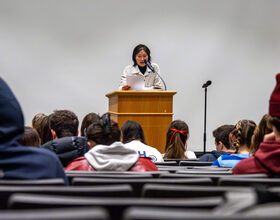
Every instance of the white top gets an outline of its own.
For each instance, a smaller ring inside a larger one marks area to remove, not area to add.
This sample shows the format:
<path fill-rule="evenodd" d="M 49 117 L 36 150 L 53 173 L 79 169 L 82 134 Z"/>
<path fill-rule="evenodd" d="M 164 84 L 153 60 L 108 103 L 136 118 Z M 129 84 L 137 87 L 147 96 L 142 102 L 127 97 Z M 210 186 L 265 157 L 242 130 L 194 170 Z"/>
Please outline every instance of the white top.
<path fill-rule="evenodd" d="M 155 70 L 155 73 L 154 73 L 147 67 L 146 71 L 143 75 L 141 72 L 138 67 L 138 65 L 134 66 L 133 65 L 127 66 L 125 68 L 121 77 L 120 86 L 119 85 L 119 90 L 121 90 L 124 85 L 127 85 L 126 76 L 138 75 L 144 78 L 145 86 L 146 87 L 158 88 L 163 89 L 163 85 L 160 78 L 157 74 L 157 73 L 160 74 L 160 70 L 158 65 L 154 63 L 151 63 Z"/>
<path fill-rule="evenodd" d="M 192 151 L 185 151 L 185 156 L 189 159 L 196 159 L 197 158 L 194 152 Z"/>
<path fill-rule="evenodd" d="M 160 152 L 155 148 L 144 144 L 140 141 L 136 140 L 134 140 L 130 142 L 125 144 L 125 146 L 131 149 L 133 149 L 137 151 L 139 155 L 140 156 L 145 157 L 149 157 L 154 163 L 157 162 L 164 162 L 163 158 Z"/>

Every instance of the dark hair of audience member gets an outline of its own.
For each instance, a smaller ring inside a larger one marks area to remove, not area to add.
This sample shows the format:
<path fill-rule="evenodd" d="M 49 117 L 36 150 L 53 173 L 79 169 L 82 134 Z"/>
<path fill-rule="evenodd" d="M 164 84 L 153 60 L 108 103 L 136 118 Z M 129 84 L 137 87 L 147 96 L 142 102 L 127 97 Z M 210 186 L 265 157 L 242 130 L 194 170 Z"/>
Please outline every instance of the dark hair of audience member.
<path fill-rule="evenodd" d="M 35 115 L 32 120 L 32 127 L 37 130 L 38 133 L 41 139 L 41 135 L 40 130 L 42 129 L 40 129 L 42 121 L 45 117 L 46 117 L 48 116 L 43 113 L 39 113 Z"/>
<path fill-rule="evenodd" d="M 234 128 L 230 134 L 230 138 L 229 136 L 231 146 L 235 151 L 235 153 L 238 153 L 240 148 L 245 146 L 246 147 L 248 148 L 248 152 L 251 144 L 251 142 L 252 136 L 256 127 L 256 125 L 254 121 L 250 120 L 240 120 L 234 127 Z"/>
<path fill-rule="evenodd" d="M 265 114 L 262 118 L 258 125 L 255 129 L 252 138 L 250 148 L 250 152 L 253 156 L 255 154 L 258 149 L 260 144 L 261 144 L 262 141 L 263 143 L 263 139 L 265 135 L 272 132 L 272 129 L 270 125 L 269 127 L 269 118 L 271 118 L 272 117 L 267 114 Z"/>
<path fill-rule="evenodd" d="M 34 128 L 27 126 L 26 126 L 24 130 L 24 135 L 20 138 L 18 139 L 18 143 L 21 145 L 25 146 L 29 146 L 40 147 L 41 145 L 41 141 L 38 132 Z"/>
<path fill-rule="evenodd" d="M 215 139 L 215 141 L 218 145 L 220 141 L 221 142 L 222 142 L 227 149 L 230 149 L 231 147 L 229 141 L 229 135 L 232 130 L 233 130 L 234 126 L 235 125 L 223 125 L 219 127 L 213 131 L 213 136 Z"/>
<path fill-rule="evenodd" d="M 47 116 L 43 118 L 41 122 L 39 129 L 38 127 L 39 132 L 38 132 L 41 136 L 40 135 L 41 139 L 41 145 L 42 145 L 52 140 L 52 135 L 51 131 L 49 127 L 49 116 Z"/>
<path fill-rule="evenodd" d="M 89 113 L 83 118 L 80 131 L 80 135 L 82 136 L 86 136 L 86 131 L 90 124 L 92 124 L 98 122 L 100 118 L 98 114 L 91 112 L 93 113 Z"/>
<path fill-rule="evenodd" d="M 133 62 L 134 62 L 133 66 L 136 66 L 137 64 L 136 59 L 136 55 L 142 50 L 143 50 L 147 53 L 148 57 L 148 61 L 151 62 L 151 57 L 149 48 L 145 45 L 141 44 L 140 44 L 136 46 L 133 51 L 132 58 Z"/>
<path fill-rule="evenodd" d="M 144 132 L 141 125 L 137 122 L 136 121 L 128 120 L 123 124 L 121 129 L 122 141 L 124 144 L 127 143 L 128 143 L 134 140 L 138 140 L 145 144 L 146 144 L 145 139 Z"/>
<path fill-rule="evenodd" d="M 76 115 L 76 114 L 69 110 L 55 110 L 49 117 L 49 123 L 50 129 L 54 130 L 56 134 L 57 138 L 67 137 L 72 136 L 76 136 L 78 132 L 79 121 L 77 116 Z"/>
<path fill-rule="evenodd" d="M 115 121 L 111 120 L 110 113 L 105 113 L 107 114 L 103 114 L 99 121 L 93 124 L 89 125 L 89 126 L 86 132 L 87 134 L 87 139 L 91 146 L 92 147 L 96 145 L 110 145 L 115 142 L 120 140 L 120 130 L 117 123 Z"/>
<path fill-rule="evenodd" d="M 166 140 L 165 152 L 164 159 L 174 158 L 181 159 L 188 159 L 185 155 L 185 151 L 186 151 L 185 147 L 189 134 L 189 129 L 187 124 L 183 121 L 179 120 L 172 121 L 167 131 Z"/>

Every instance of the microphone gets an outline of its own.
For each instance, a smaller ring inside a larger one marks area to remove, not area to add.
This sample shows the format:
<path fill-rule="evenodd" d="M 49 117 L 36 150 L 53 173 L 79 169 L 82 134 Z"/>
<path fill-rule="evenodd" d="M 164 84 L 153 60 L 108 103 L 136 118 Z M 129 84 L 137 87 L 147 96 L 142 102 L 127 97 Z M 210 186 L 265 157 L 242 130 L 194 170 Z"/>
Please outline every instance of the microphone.
<path fill-rule="evenodd" d="M 148 60 L 144 60 L 145 63 L 152 72 L 157 74 L 161 80 L 163 82 L 165 91 L 167 90 L 167 88 L 165 82 L 162 78 L 154 68 Z"/>
<path fill-rule="evenodd" d="M 154 68 L 148 60 L 144 60 L 145 63 L 152 72 L 155 73 L 155 69 Z"/>
<path fill-rule="evenodd" d="M 212 84 L 211 80 L 209 80 L 201 86 L 203 87 L 201 88 L 206 88 L 210 85 Z"/>

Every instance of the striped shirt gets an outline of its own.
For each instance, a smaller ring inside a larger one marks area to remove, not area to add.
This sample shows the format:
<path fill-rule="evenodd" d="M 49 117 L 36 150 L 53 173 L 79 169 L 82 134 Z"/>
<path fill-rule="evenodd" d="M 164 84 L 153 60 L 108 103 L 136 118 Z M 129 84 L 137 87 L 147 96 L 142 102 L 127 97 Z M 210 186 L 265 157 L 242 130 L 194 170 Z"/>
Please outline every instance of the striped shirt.
<path fill-rule="evenodd" d="M 238 154 L 227 155 L 223 155 L 218 158 L 212 165 L 212 166 L 216 166 L 220 167 L 225 166 L 229 166 L 233 167 L 239 162 L 244 159 L 248 158 L 251 155 L 249 154 L 244 154 L 236 153 Z"/>

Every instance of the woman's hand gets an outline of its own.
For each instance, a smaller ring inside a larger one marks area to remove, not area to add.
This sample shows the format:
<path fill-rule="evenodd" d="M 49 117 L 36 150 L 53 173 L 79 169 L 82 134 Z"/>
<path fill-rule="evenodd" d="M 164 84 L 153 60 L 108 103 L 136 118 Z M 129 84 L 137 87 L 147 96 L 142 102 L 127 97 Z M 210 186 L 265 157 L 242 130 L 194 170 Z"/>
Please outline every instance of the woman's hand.
<path fill-rule="evenodd" d="M 122 88 L 122 90 L 129 90 L 131 87 L 128 85 L 124 85 Z"/>

